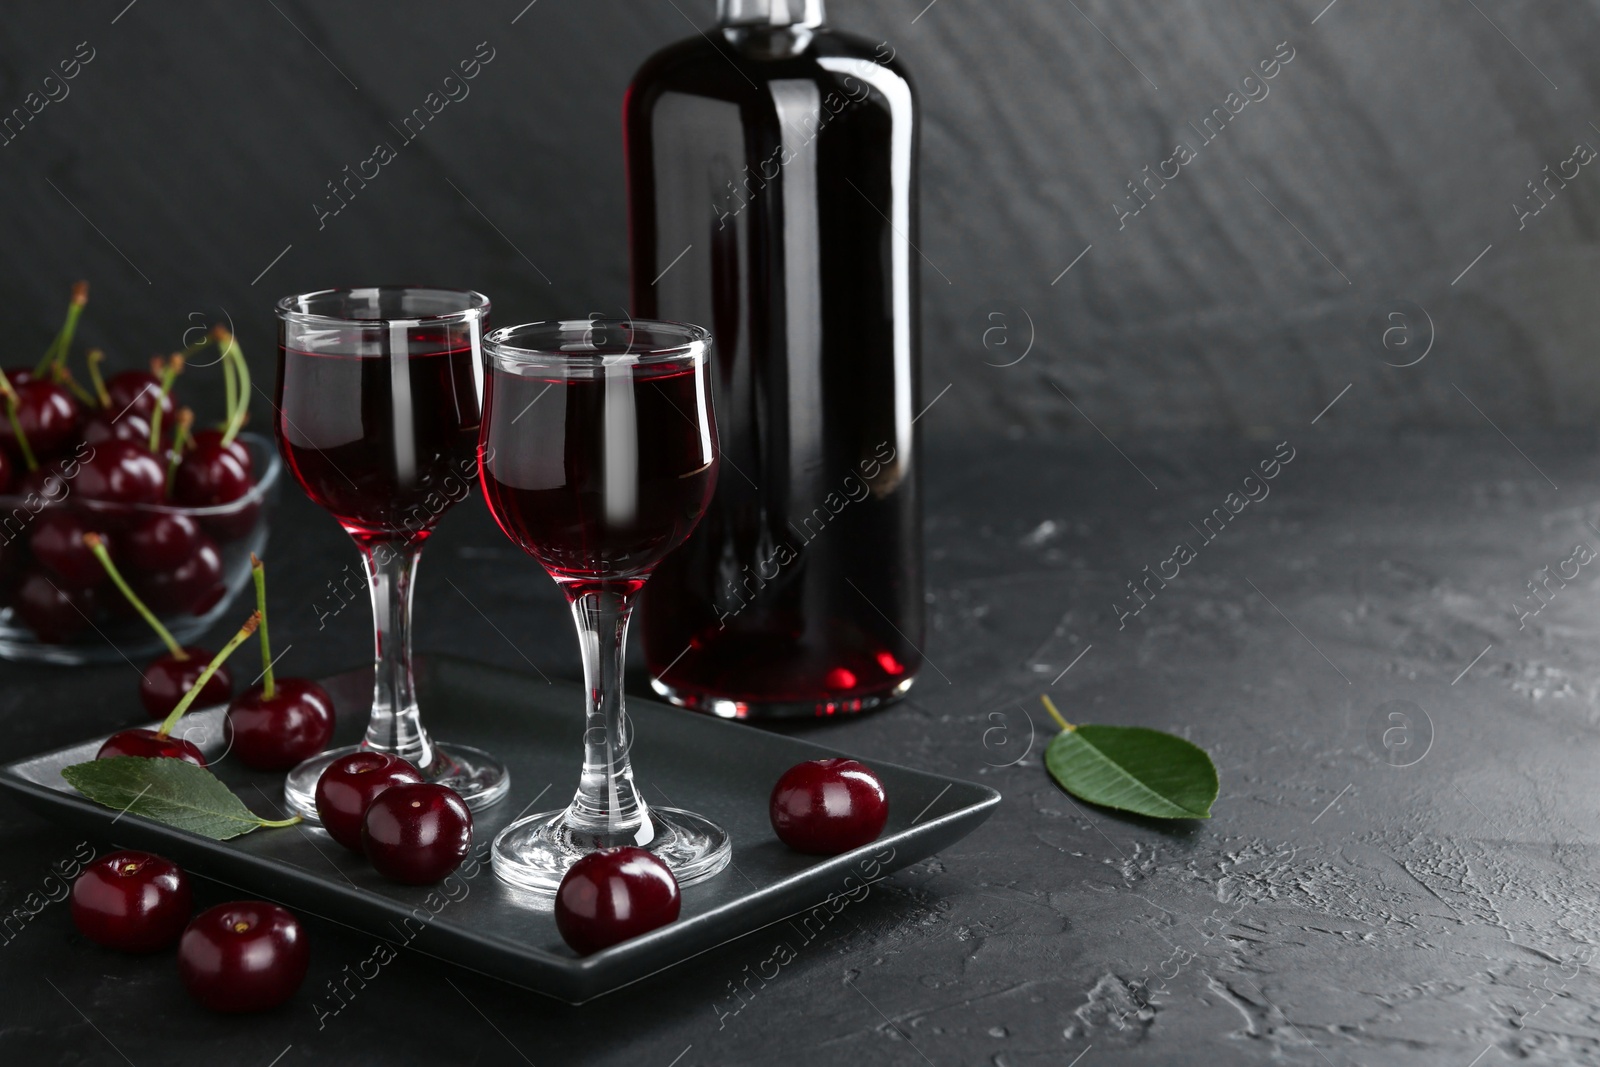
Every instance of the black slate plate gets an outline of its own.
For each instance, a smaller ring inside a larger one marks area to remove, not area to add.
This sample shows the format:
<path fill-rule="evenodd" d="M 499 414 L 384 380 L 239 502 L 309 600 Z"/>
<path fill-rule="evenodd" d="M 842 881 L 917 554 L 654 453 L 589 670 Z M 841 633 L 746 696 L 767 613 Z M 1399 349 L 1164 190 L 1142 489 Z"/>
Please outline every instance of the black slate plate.
<path fill-rule="evenodd" d="M 407 887 L 388 882 L 317 828 L 262 830 L 221 843 L 95 805 L 60 778 L 61 767 L 92 758 L 102 738 L 0 767 L 0 786 L 37 811 L 72 827 L 167 856 L 189 870 L 258 897 L 367 931 L 396 949 L 404 946 L 575 1004 L 606 993 L 774 922 L 809 911 L 801 926 L 822 924 L 869 892 L 872 881 L 939 851 L 981 825 L 1001 798 L 990 788 L 873 760 L 890 800 L 889 823 L 876 843 L 831 859 L 799 855 L 776 841 L 765 814 L 772 784 L 793 763 L 837 753 L 816 745 L 637 698 L 630 700 L 635 774 L 649 801 L 687 808 L 715 820 L 733 836 L 733 861 L 720 875 L 684 891 L 682 917 L 668 926 L 586 958 L 577 958 L 559 938 L 548 904 L 499 882 L 486 861 L 488 845 L 500 828 L 523 812 L 557 808 L 571 798 L 581 755 L 581 689 L 464 661 L 431 657 L 417 661 L 420 701 L 433 734 L 494 752 L 512 769 L 511 797 L 475 817 L 475 853 L 458 872 L 436 887 Z M 371 671 L 360 669 L 324 681 L 340 713 L 335 744 L 359 741 L 371 695 Z M 250 771 L 223 756 L 213 769 L 254 810 L 281 816 L 281 776 Z M 215 760 L 222 754 L 219 708 L 188 715 L 180 731 Z"/>

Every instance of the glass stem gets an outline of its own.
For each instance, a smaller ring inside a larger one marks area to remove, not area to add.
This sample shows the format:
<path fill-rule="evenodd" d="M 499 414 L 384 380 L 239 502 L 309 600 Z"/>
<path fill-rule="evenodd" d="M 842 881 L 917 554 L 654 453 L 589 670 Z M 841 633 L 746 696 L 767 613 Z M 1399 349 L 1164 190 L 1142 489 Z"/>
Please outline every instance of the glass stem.
<path fill-rule="evenodd" d="M 571 829 L 608 837 L 607 844 L 647 844 L 653 834 L 646 805 L 634 783 L 630 761 L 631 733 L 624 706 L 623 673 L 627 629 L 633 605 L 632 594 L 603 586 L 582 589 L 569 588 L 568 593 L 581 647 L 586 690 L 585 703 L 584 762 L 580 785 L 564 820 Z"/>
<path fill-rule="evenodd" d="M 435 760 L 434 747 L 421 724 L 415 694 L 411 663 L 411 602 L 413 585 L 422 545 L 407 541 L 393 542 L 360 543 L 366 567 L 373 610 L 375 638 L 375 670 L 373 703 L 363 747 L 401 756 L 424 772 Z"/>

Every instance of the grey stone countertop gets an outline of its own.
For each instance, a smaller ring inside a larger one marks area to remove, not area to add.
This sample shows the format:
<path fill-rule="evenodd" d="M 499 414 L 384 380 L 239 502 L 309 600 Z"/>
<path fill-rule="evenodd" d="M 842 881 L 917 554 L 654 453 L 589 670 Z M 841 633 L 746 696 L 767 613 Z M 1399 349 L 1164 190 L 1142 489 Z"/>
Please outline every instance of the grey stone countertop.
<path fill-rule="evenodd" d="M 1586 561 L 1600 546 L 1600 458 L 1593 435 L 1404 435 L 1349 441 L 1310 428 L 1286 434 L 1294 456 L 1269 483 L 1244 480 L 1284 439 L 1119 441 L 992 440 L 940 445 L 927 456 L 928 663 L 910 699 L 877 715 L 787 729 L 868 759 L 887 759 L 996 786 L 1006 798 L 987 825 L 949 850 L 883 881 L 769 981 L 742 983 L 772 947 L 760 932 L 577 1009 L 404 952 L 336 1016 L 318 1022 L 309 993 L 369 953 L 372 938 L 311 918 L 313 965 L 306 989 L 286 1007 L 254 1018 L 209 1017 L 184 997 L 170 955 L 128 958 L 100 950 L 75 933 L 65 904 L 52 903 L 0 936 L 0 1061 L 9 1064 L 616 1064 L 688 1067 L 698 1064 L 1329 1064 L 1600 1064 L 1600 868 L 1591 839 L 1600 802 L 1600 583 Z M 448 516 L 427 552 L 418 593 L 418 646 L 568 678 L 578 669 L 566 611 L 551 582 L 502 538 L 475 499 Z M 1148 725 L 1181 733 L 1212 752 L 1222 783 L 1211 821 L 1166 826 L 1079 805 L 1052 784 L 1039 759 L 1052 730 L 1037 698 L 1047 691 L 1074 721 Z M 272 630 L 290 673 L 324 675 L 364 661 L 371 642 L 364 602 L 329 614 L 327 584 L 356 575 L 353 550 L 331 521 L 288 486 L 274 516 Z M 77 670 L 0 666 L 6 761 L 107 731 L 132 719 L 134 673 L 125 665 Z M 9 914 L 79 847 L 76 837 L 0 800 L 0 914 Z M 1136 614 L 1127 586 L 1148 568 L 1174 577 Z M 1213 541 L 1196 528 L 1217 508 L 1230 518 Z M 200 883 L 200 904 L 229 899 L 223 887 Z"/>

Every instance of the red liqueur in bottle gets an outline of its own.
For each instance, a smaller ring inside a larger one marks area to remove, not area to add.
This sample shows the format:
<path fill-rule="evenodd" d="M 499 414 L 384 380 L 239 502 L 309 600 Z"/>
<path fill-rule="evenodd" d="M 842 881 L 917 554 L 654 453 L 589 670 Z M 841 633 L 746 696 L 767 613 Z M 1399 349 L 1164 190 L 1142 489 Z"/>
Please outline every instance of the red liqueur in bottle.
<path fill-rule="evenodd" d="M 723 463 L 713 502 L 694 534 L 659 566 L 644 594 L 641 619 L 645 657 L 656 689 L 675 703 L 731 717 L 832 714 L 866 709 L 906 693 L 922 663 L 923 611 L 919 452 L 914 424 L 918 395 L 917 108 L 915 93 L 889 48 L 832 31 L 824 24 L 821 0 L 720 0 L 719 27 L 667 48 L 646 61 L 628 90 L 624 111 L 630 213 L 631 297 L 636 315 L 704 324 L 714 335 L 714 389 Z"/>

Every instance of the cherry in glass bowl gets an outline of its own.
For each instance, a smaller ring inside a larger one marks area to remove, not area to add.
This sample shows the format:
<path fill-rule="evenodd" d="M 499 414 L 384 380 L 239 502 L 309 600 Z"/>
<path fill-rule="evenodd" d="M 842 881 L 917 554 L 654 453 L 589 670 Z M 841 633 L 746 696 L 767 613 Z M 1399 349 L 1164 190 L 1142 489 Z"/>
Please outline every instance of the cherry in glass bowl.
<path fill-rule="evenodd" d="M 86 530 L 102 534 L 120 570 L 180 644 L 190 644 L 229 610 L 240 591 L 250 584 L 250 556 L 264 554 L 268 537 L 267 511 L 276 494 L 283 464 L 273 443 L 257 434 L 243 433 L 235 440 L 249 455 L 255 485 L 228 503 L 200 507 L 84 498 L 81 489 L 91 448 L 97 455 L 110 445 L 103 441 L 80 445 L 76 463 L 71 451 L 29 475 L 19 464 L 0 499 L 0 658 L 71 665 L 146 660 L 166 650 L 160 639 L 133 611 L 110 581 L 96 574 L 86 552 L 75 551 L 77 535 Z M 106 485 L 96 485 L 96 496 L 108 491 Z"/>

